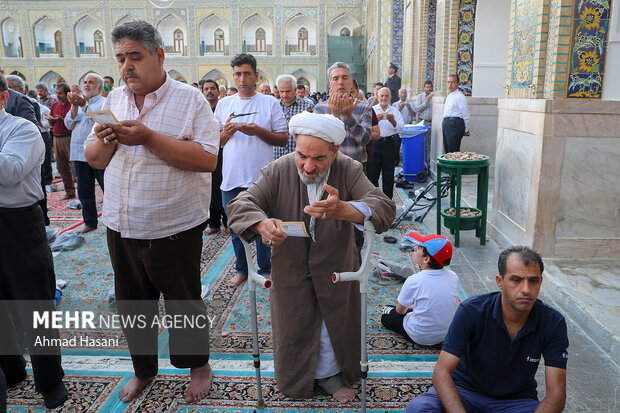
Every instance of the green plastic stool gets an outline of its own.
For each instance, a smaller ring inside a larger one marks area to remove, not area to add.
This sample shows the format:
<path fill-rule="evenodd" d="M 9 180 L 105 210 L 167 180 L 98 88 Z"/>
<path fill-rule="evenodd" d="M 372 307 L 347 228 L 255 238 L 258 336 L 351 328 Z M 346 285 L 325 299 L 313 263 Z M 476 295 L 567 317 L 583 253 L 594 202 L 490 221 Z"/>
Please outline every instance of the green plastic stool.
<path fill-rule="evenodd" d="M 482 160 L 466 161 L 445 160 L 440 155 L 437 159 L 437 234 L 441 234 L 442 216 L 446 227 L 450 229 L 451 233 L 455 234 L 455 246 L 459 248 L 460 234 L 460 230 L 476 230 L 475 234 L 480 240 L 480 245 L 485 245 L 486 241 L 487 206 L 488 197 L 489 159 L 488 155 Z M 480 212 L 474 217 L 460 217 L 461 203 L 461 187 L 463 175 L 477 175 L 477 197 L 476 208 L 469 208 Z M 441 206 L 441 180 L 442 174 L 448 174 L 452 179 L 452 183 L 450 189 L 450 208 L 456 208 L 456 216 L 447 215 Z"/>

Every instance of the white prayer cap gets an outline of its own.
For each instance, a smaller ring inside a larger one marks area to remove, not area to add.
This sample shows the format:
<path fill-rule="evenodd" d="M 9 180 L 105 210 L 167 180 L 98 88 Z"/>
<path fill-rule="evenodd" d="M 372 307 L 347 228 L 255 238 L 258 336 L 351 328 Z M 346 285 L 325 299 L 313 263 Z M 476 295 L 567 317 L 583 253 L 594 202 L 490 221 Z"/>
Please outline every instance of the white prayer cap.
<path fill-rule="evenodd" d="M 337 118 L 330 114 L 316 114 L 305 111 L 292 117 L 289 122 L 289 133 L 295 136 L 300 134 L 314 136 L 336 145 L 340 145 L 344 141 L 346 134 L 343 122 Z"/>

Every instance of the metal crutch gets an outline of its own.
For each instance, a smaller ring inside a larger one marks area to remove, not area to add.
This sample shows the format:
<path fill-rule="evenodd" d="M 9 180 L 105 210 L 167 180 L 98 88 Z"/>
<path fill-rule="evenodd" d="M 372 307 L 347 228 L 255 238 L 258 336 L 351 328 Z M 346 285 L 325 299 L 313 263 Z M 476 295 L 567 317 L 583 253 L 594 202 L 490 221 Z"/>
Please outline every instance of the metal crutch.
<path fill-rule="evenodd" d="M 250 245 L 244 240 L 240 238 L 242 240 L 248 265 L 248 290 L 250 301 L 252 325 L 252 338 L 253 352 L 252 354 L 256 373 L 257 393 L 257 398 L 258 398 L 256 406 L 259 409 L 265 409 L 265 402 L 263 398 L 261 382 L 260 361 L 260 355 L 258 343 L 258 330 L 257 317 L 256 294 L 256 286 L 259 285 L 267 289 L 272 286 L 272 281 L 258 274 L 252 258 Z"/>
<path fill-rule="evenodd" d="M 361 369 L 362 386 L 361 391 L 361 412 L 366 413 L 366 382 L 368 370 L 367 339 L 367 295 L 368 275 L 371 270 L 370 258 L 371 252 L 375 239 L 375 228 L 371 221 L 367 221 L 364 226 L 365 232 L 364 234 L 366 250 L 363 257 L 361 265 L 358 271 L 354 272 L 334 273 L 332 279 L 334 283 L 344 281 L 359 281 L 361 298 L 361 359 L 360 363 Z"/>

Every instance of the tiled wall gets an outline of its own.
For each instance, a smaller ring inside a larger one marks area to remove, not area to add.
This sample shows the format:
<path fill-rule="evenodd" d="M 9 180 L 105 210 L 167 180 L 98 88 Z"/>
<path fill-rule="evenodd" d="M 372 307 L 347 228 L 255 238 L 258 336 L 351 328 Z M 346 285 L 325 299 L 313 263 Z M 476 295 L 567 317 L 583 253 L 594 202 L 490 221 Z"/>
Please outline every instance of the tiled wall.
<path fill-rule="evenodd" d="M 610 27 L 611 1 L 607 0 L 576 0 L 573 10 L 573 17 L 571 35 L 571 46 L 569 54 L 569 67 L 566 88 L 566 98 L 573 99 L 602 99 L 606 52 Z"/>
<path fill-rule="evenodd" d="M 473 70 L 474 48 L 475 16 L 476 4 L 476 0 L 460 0 L 458 14 L 458 33 L 456 59 L 456 73 L 459 78 L 460 84 L 459 88 L 467 97 L 472 95 Z"/>
<path fill-rule="evenodd" d="M 403 39 L 404 17 L 404 0 L 393 0 L 393 14 L 392 18 L 393 23 L 392 32 L 393 30 L 392 43 L 392 57 L 391 61 L 395 63 L 400 69 L 402 72 L 403 52 Z M 402 76 L 402 73 L 398 74 Z"/>

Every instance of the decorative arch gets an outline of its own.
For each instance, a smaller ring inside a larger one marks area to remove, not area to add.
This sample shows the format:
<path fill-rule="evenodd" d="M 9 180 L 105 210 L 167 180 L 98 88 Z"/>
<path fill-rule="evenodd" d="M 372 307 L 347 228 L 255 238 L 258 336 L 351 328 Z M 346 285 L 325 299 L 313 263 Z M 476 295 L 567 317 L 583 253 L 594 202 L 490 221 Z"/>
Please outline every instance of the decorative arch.
<path fill-rule="evenodd" d="M 23 50 L 21 41 L 21 37 L 19 25 L 15 20 L 9 17 L 3 20 L 1 26 L 2 40 L 5 57 L 23 57 Z"/>
<path fill-rule="evenodd" d="M 188 82 L 186 77 L 176 70 L 175 69 L 171 69 L 169 70 L 168 71 L 168 75 L 174 80 L 187 84 Z"/>
<path fill-rule="evenodd" d="M 340 36 L 345 36 L 343 37 L 351 36 L 351 31 L 348 27 L 344 26 L 340 31 Z"/>
<path fill-rule="evenodd" d="M 26 76 L 22 73 L 16 70 L 12 72 L 11 71 L 10 75 L 14 75 L 18 76 L 24 80 L 25 82 L 27 81 Z"/>
<path fill-rule="evenodd" d="M 76 56 L 81 57 L 104 57 L 103 38 L 103 26 L 101 22 L 86 14 L 75 23 L 74 28 L 76 46 Z M 95 33 L 98 33 L 97 40 L 95 38 Z"/>
<path fill-rule="evenodd" d="M 36 22 L 33 28 L 35 49 L 37 57 L 63 57 L 62 42 L 62 31 L 59 23 L 47 16 L 44 16 Z"/>
<path fill-rule="evenodd" d="M 271 55 L 273 52 L 273 31 L 271 22 L 264 17 L 258 14 L 254 14 L 245 20 L 242 24 L 242 32 L 243 52 L 252 53 L 261 55 Z M 257 40 L 262 41 L 262 36 L 264 33 L 264 44 L 262 43 L 257 45 Z M 259 49 L 263 49 L 260 52 Z"/>
<path fill-rule="evenodd" d="M 117 21 L 115 25 L 115 27 L 131 21 L 140 20 L 139 18 L 130 13 L 125 15 L 118 20 Z"/>
<path fill-rule="evenodd" d="M 168 14 L 157 23 L 157 28 L 161 34 L 163 39 L 164 51 L 169 55 L 183 56 L 187 55 L 187 45 L 186 40 L 188 36 L 187 26 L 183 20 L 177 16 L 172 14 Z"/>
<path fill-rule="evenodd" d="M 227 87 L 233 84 L 228 76 L 219 70 L 217 69 L 212 69 L 204 75 L 203 75 L 201 79 L 204 80 L 211 79 L 216 81 L 219 85 L 223 85 Z"/>
<path fill-rule="evenodd" d="M 315 77 L 304 69 L 299 68 L 291 74 L 298 80 L 297 83 L 300 84 L 304 84 L 310 87 L 310 91 L 317 91 L 317 82 Z M 306 82 L 302 82 L 305 78 Z"/>
<path fill-rule="evenodd" d="M 212 13 L 199 24 L 199 50 L 201 55 L 209 55 L 213 54 L 224 55 L 229 55 L 230 39 L 230 31 L 229 24 L 222 18 Z"/>
<path fill-rule="evenodd" d="M 309 16 L 302 13 L 298 13 L 287 21 L 285 25 L 285 46 L 286 48 L 285 53 L 288 55 L 316 55 L 317 35 L 317 27 L 313 19 Z"/>
<path fill-rule="evenodd" d="M 349 32 L 349 35 L 352 35 L 357 28 L 360 27 L 360 23 L 354 18 L 345 13 L 343 13 L 332 20 L 328 27 L 328 36 L 341 36 L 341 31 L 346 28 Z"/>
<path fill-rule="evenodd" d="M 49 70 L 51 71 L 46 72 L 40 79 L 39 81 L 45 84 L 48 88 L 49 89 L 53 89 L 56 84 L 61 83 L 65 81 L 63 77 L 59 74 L 53 70 Z"/>

